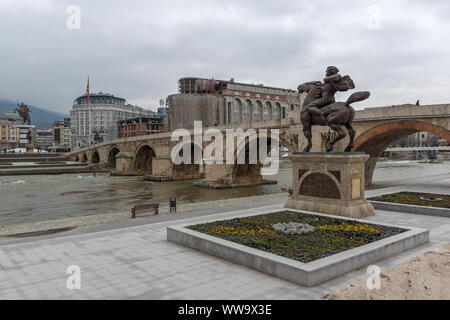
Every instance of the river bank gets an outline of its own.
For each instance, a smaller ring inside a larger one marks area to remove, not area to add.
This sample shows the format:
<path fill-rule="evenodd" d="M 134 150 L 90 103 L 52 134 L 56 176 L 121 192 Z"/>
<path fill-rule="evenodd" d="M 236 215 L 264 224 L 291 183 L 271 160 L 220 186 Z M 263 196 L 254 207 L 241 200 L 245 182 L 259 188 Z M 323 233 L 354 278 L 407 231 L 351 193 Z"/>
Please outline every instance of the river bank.
<path fill-rule="evenodd" d="M 51 233 L 66 231 L 75 228 L 122 221 L 129 220 L 131 215 L 130 211 L 124 211 L 122 212 L 115 212 L 98 214 L 76 217 L 48 220 L 30 223 L 24 223 L 0 226 L 0 239 L 20 238 L 38 235 L 43 235 Z M 245 204 L 259 203 L 262 201 L 275 201 L 282 200 L 287 198 L 287 193 L 276 193 L 267 195 L 248 197 L 244 197 L 221 200 L 182 204 L 177 206 L 177 213 L 169 213 L 169 207 L 168 203 L 160 204 L 159 215 L 178 215 L 189 212 L 229 206 L 237 206 Z"/>

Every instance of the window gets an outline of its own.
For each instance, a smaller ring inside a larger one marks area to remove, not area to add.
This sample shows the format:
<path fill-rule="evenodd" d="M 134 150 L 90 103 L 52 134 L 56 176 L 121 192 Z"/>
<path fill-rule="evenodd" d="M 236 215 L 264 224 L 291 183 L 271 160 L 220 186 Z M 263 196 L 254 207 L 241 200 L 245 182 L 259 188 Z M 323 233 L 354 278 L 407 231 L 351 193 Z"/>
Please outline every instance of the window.
<path fill-rule="evenodd" d="M 239 104 L 238 100 L 234 100 L 234 111 L 237 112 L 239 111 Z"/>

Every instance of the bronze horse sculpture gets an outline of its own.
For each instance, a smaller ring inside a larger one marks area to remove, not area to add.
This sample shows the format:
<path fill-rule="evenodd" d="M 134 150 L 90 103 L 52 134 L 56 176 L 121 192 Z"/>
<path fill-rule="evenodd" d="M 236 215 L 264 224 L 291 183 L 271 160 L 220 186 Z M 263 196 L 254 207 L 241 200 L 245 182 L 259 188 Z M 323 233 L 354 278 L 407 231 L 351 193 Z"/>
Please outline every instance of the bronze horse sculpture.
<path fill-rule="evenodd" d="M 352 126 L 355 111 L 351 106 L 352 103 L 365 100 L 370 96 L 370 92 L 364 91 L 353 93 L 346 102 L 335 102 L 334 94 L 339 91 L 346 91 L 354 88 L 354 84 L 352 80 L 349 76 L 341 76 L 338 69 L 333 66 L 327 67 L 325 82 L 316 81 L 308 82 L 303 84 L 298 87 L 299 94 L 303 93 L 307 93 L 304 101 L 302 105 L 301 117 L 301 121 L 303 125 L 303 131 L 308 143 L 303 152 L 309 152 L 312 146 L 312 134 L 311 129 L 312 125 L 329 126 L 336 134 L 335 138 L 328 142 L 326 146 L 326 152 L 332 151 L 335 144 L 346 136 L 342 126 L 346 127 L 349 133 L 350 141 L 344 152 L 350 152 L 354 145 L 355 130 Z"/>
<path fill-rule="evenodd" d="M 24 121 L 24 123 L 30 125 L 31 121 L 29 112 L 30 113 L 31 112 L 27 105 L 26 106 L 23 102 L 14 110 L 17 111 L 19 115 Z"/>

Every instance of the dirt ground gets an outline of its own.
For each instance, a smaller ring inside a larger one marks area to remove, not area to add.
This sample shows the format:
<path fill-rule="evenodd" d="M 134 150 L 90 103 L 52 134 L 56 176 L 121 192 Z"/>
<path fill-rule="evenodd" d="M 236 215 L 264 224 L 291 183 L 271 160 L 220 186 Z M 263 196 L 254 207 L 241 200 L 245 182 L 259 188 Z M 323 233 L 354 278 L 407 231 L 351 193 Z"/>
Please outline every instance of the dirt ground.
<path fill-rule="evenodd" d="M 442 247 L 426 253 L 412 260 L 396 266 L 381 273 L 381 288 L 369 290 L 367 286 L 367 279 L 362 280 L 352 285 L 324 297 L 323 299 L 332 300 L 450 300 L 450 243 Z"/>

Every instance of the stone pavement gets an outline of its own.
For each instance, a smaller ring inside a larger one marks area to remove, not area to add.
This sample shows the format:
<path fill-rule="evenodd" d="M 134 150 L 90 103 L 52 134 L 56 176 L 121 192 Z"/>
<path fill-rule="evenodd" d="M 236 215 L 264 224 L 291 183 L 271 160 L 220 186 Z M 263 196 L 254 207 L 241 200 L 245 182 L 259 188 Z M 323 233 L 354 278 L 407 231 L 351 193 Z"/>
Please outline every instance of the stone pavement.
<path fill-rule="evenodd" d="M 197 217 L 210 214 L 222 219 L 241 211 L 258 213 L 260 207 L 276 210 L 283 207 L 283 200 L 273 200 L 250 206 L 232 206 L 201 212 L 193 212 L 171 217 L 152 217 L 140 220 L 141 225 L 130 226 L 127 222 L 76 229 L 66 233 L 35 238 L 22 239 L 16 243 L 0 242 L 0 299 L 317 299 L 367 277 L 365 267 L 312 288 L 303 287 L 166 241 L 166 226 L 191 222 L 195 223 Z M 365 219 L 371 222 L 382 222 L 430 229 L 430 243 L 390 258 L 379 261 L 377 265 L 383 270 L 407 261 L 421 254 L 450 242 L 450 219 L 387 211 L 377 211 L 376 215 Z M 373 189 L 366 193 L 370 196 L 399 191 L 418 191 L 450 193 L 450 176 L 426 180 L 424 179 L 394 187 Z M 68 290 L 65 282 L 69 276 L 66 272 L 69 265 L 78 265 L 81 269 L 81 290 Z"/>

